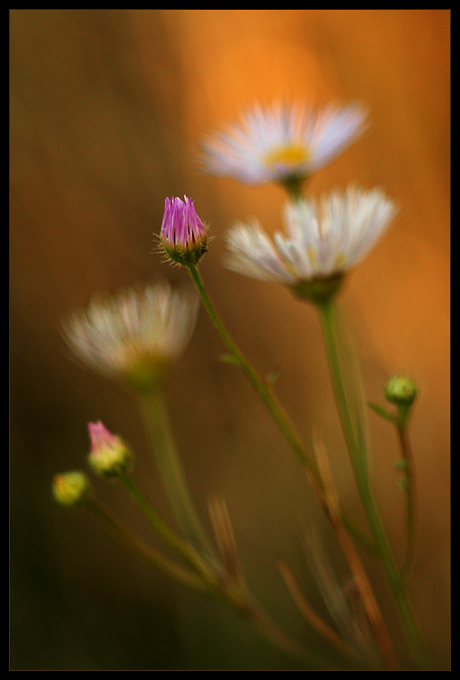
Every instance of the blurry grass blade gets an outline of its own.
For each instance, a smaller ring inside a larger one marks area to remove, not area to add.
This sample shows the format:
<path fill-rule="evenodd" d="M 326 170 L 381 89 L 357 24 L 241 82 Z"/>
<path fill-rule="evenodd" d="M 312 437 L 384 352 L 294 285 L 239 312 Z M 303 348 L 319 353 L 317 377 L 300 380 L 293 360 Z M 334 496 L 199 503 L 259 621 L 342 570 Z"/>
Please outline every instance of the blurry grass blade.
<path fill-rule="evenodd" d="M 213 527 L 218 550 L 228 575 L 238 581 L 242 581 L 242 572 L 240 566 L 234 535 L 226 503 L 223 498 L 214 498 L 208 503 L 210 517 Z"/>
<path fill-rule="evenodd" d="M 281 562 L 278 566 L 288 589 L 294 601 L 301 612 L 313 628 L 340 653 L 349 657 L 352 653 L 350 646 L 319 616 L 302 593 L 293 573 L 286 563 Z"/>
<path fill-rule="evenodd" d="M 343 639 L 354 649 L 360 652 L 369 653 L 368 644 L 354 618 L 347 599 L 339 582 L 337 575 L 325 550 L 317 530 L 311 526 L 304 528 L 304 552 L 309 568 L 324 602 Z"/>

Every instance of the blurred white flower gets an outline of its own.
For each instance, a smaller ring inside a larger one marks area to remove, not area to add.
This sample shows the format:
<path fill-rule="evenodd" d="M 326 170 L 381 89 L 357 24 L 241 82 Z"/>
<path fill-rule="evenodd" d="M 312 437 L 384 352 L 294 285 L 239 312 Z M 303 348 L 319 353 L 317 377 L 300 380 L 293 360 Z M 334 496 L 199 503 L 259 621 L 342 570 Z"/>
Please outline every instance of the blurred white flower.
<path fill-rule="evenodd" d="M 228 176 L 248 184 L 257 184 L 269 182 L 279 182 L 289 186 L 307 177 L 327 164 L 367 129 L 367 112 L 356 104 L 339 107 L 329 106 L 319 110 L 304 106 L 300 107 L 295 104 L 287 105 L 277 103 L 269 107 L 257 105 L 243 113 L 240 122 L 231 123 L 228 127 L 209 135 L 203 142 L 203 167 L 211 174 Z"/>
<path fill-rule="evenodd" d="M 148 387 L 163 376 L 166 369 L 179 358 L 193 332 L 197 313 L 197 298 L 174 289 L 167 282 L 146 287 L 140 292 L 130 288 L 117 296 L 95 295 L 84 312 L 72 316 L 64 326 L 66 340 L 78 358 L 90 368 L 107 377 L 124 381 L 137 388 Z"/>

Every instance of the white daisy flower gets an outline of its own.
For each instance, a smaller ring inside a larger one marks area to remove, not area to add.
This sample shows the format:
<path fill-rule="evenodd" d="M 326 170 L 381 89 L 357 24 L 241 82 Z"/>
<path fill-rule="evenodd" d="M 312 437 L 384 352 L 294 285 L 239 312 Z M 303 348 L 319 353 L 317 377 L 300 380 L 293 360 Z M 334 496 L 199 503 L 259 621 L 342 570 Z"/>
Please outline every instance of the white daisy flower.
<path fill-rule="evenodd" d="M 211 174 L 228 176 L 248 184 L 259 184 L 269 182 L 279 182 L 288 186 L 296 184 L 327 164 L 367 129 L 367 113 L 357 104 L 339 107 L 329 106 L 317 111 L 309 107 L 300 107 L 295 104 L 287 105 L 275 104 L 270 107 L 257 105 L 243 113 L 239 123 L 232 123 L 225 129 L 216 132 L 203 141 L 203 167 Z"/>
<path fill-rule="evenodd" d="M 137 388 L 147 388 L 162 377 L 166 369 L 179 358 L 192 334 L 197 316 L 198 298 L 173 289 L 167 282 L 146 287 L 141 293 L 130 288 L 116 297 L 99 294 L 93 297 L 87 309 L 79 314 L 74 314 L 64 326 L 66 340 L 78 358 L 91 369 L 107 377 L 123 381 Z"/>
<path fill-rule="evenodd" d="M 284 214 L 287 233 L 275 233 L 271 239 L 256 220 L 251 223 L 239 223 L 230 230 L 226 239 L 229 256 L 226 262 L 228 268 L 253 278 L 280 283 L 292 288 L 300 295 L 310 297 L 323 290 L 321 285 L 311 286 L 334 281 L 339 282 L 346 271 L 356 266 L 367 254 L 386 230 L 396 213 L 396 208 L 380 189 L 365 191 L 350 185 L 343 195 L 335 192 L 322 196 L 319 201 L 306 198 L 288 200 L 285 205 Z"/>

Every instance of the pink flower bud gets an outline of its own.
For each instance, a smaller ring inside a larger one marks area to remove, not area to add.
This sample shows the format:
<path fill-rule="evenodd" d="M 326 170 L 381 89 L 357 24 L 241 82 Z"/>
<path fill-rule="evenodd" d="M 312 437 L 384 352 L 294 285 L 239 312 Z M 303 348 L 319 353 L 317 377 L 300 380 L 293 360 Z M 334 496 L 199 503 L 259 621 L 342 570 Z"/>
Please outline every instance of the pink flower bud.
<path fill-rule="evenodd" d="M 183 201 L 179 198 L 165 199 L 165 207 L 160 234 L 160 241 L 166 253 L 173 261 L 186 266 L 195 265 L 207 250 L 207 231 L 195 209 L 194 202 L 185 196 Z"/>
<path fill-rule="evenodd" d="M 88 423 L 88 429 L 91 447 L 90 449 L 89 460 L 91 466 L 97 474 L 106 477 L 113 477 L 118 476 L 127 471 L 130 465 L 132 457 L 129 449 L 121 438 L 113 434 L 105 427 L 101 421 L 93 423 Z"/>

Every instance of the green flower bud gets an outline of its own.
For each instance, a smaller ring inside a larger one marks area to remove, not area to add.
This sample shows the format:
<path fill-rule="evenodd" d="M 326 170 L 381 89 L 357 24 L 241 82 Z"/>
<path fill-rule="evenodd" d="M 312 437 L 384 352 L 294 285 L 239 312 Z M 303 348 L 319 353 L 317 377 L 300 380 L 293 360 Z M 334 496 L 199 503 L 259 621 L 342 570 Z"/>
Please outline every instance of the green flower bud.
<path fill-rule="evenodd" d="M 417 388 L 413 380 L 404 376 L 394 376 L 385 384 L 384 389 L 385 398 L 390 402 L 398 406 L 410 406 L 414 401 L 418 393 Z"/>
<path fill-rule="evenodd" d="M 87 477 L 83 472 L 77 471 L 70 471 L 55 475 L 52 486 L 53 496 L 58 503 L 64 506 L 73 507 L 85 502 L 89 494 L 90 488 L 89 482 Z"/>

